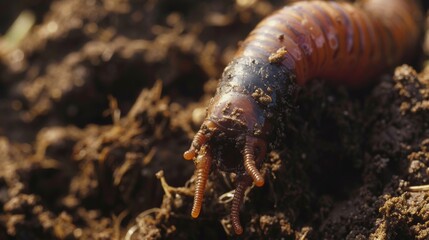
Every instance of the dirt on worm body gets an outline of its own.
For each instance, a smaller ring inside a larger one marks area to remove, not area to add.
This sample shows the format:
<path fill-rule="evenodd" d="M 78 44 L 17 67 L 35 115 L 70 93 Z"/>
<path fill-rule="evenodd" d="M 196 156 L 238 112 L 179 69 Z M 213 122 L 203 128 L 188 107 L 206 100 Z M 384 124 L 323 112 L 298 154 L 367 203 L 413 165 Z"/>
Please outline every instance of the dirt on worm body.
<path fill-rule="evenodd" d="M 188 148 L 193 135 L 202 122 L 209 99 L 213 96 L 219 76 L 237 48 L 237 44 L 263 18 L 286 1 L 248 0 L 225 1 L 113 0 L 63 0 L 41 1 L 18 0 L 0 3 L 0 239 L 235 239 L 228 217 L 234 181 L 233 175 L 213 170 L 207 189 L 202 212 L 197 220 L 190 217 L 194 186 L 193 163 L 182 159 L 182 152 Z M 301 90 L 295 111 L 287 129 L 287 140 L 269 154 L 263 167 L 267 177 L 266 186 L 248 191 L 241 213 L 241 221 L 245 229 L 242 239 L 429 239 L 429 66 L 427 62 L 429 51 L 429 38 L 423 38 L 416 60 L 385 73 L 371 86 L 358 90 L 329 86 L 321 79 L 314 80 Z M 10 40 L 7 30 L 24 10 L 34 18 L 34 25 L 20 42 Z"/>

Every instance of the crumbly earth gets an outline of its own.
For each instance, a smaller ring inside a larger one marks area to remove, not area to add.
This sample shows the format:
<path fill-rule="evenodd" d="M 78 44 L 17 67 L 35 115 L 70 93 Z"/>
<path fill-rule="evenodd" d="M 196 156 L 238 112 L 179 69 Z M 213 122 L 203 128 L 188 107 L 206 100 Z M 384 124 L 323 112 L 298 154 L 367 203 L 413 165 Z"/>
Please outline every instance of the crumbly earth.
<path fill-rule="evenodd" d="M 228 215 L 235 176 L 215 170 L 211 174 L 201 215 L 196 221 L 190 217 L 194 183 L 192 162 L 184 161 L 182 156 L 203 119 L 206 105 L 215 91 L 217 79 L 235 51 L 238 44 L 260 19 L 282 5 L 285 1 L 249 0 L 224 1 L 116 0 L 63 0 L 41 1 L 19 0 L 0 4 L 0 239 L 234 239 Z M 263 167 L 267 182 L 263 188 L 254 188 L 247 194 L 241 215 L 245 239 L 429 239 L 429 75 L 429 37 L 416 52 L 416 60 L 385 73 L 365 89 L 356 90 L 326 85 L 322 79 L 316 79 L 302 89 L 287 129 L 288 138 L 269 154 Z M 22 41 L 13 43 L 5 32 L 23 10 L 29 10 L 35 18 L 35 24 Z"/>

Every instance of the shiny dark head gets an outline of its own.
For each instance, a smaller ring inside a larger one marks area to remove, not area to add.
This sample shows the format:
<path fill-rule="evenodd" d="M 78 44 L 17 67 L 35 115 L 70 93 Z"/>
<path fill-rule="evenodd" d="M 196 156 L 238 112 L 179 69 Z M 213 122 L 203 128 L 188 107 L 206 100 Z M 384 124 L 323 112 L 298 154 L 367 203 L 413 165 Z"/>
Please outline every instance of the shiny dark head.
<path fill-rule="evenodd" d="M 225 70 L 215 96 L 211 101 L 207 111 L 207 116 L 200 129 L 196 134 L 189 150 L 184 153 L 184 159 L 193 160 L 196 166 L 196 175 L 194 203 L 191 216 L 197 218 L 201 210 L 204 192 L 211 166 L 215 165 L 219 170 L 237 173 L 237 186 L 231 209 L 232 224 L 235 232 L 239 234 L 243 231 L 239 221 L 239 207 L 244 196 L 244 190 L 253 182 L 255 186 L 262 187 L 265 182 L 264 176 L 260 173 L 260 168 L 266 155 L 268 142 L 267 141 L 271 131 L 271 122 L 278 111 L 276 107 L 279 102 L 283 102 L 290 98 L 292 91 L 288 91 L 291 85 L 285 84 L 292 76 L 289 71 L 281 66 L 269 63 L 260 59 L 240 58 L 231 62 Z"/>
<path fill-rule="evenodd" d="M 194 204 L 191 215 L 195 218 L 200 214 L 205 186 L 207 182 L 209 172 L 214 159 L 219 167 L 224 170 L 233 171 L 247 178 L 250 176 L 256 186 L 263 186 L 265 181 L 258 168 L 265 157 L 267 145 L 264 135 L 268 128 L 268 123 L 264 121 L 263 114 L 261 109 L 253 98 L 243 94 L 231 92 L 220 96 L 216 96 L 212 101 L 208 109 L 208 116 L 195 136 L 190 149 L 184 153 L 184 158 L 188 160 L 194 160 L 196 165 L 196 187 L 194 200 Z"/>

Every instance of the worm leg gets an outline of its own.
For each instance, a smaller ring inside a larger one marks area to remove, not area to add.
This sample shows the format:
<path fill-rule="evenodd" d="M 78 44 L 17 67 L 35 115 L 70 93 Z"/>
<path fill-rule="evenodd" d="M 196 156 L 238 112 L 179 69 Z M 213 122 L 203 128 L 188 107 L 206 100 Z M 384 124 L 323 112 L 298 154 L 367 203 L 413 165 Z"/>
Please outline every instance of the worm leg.
<path fill-rule="evenodd" d="M 256 186 L 260 187 L 264 185 L 264 178 L 256 167 L 255 150 L 258 146 L 264 146 L 265 144 L 261 144 L 261 140 L 252 137 L 248 137 L 247 136 L 246 141 L 244 148 L 244 166 L 246 170 L 246 172 L 250 175 L 254 182 Z M 265 147 L 258 147 L 260 148 L 260 152 L 265 154 L 266 150 L 263 150 L 267 148 Z M 260 159 L 261 154 L 259 154 L 258 161 L 260 161 L 263 159 Z"/>
<path fill-rule="evenodd" d="M 205 135 L 203 130 L 201 128 L 195 135 L 190 148 L 183 154 L 184 159 L 189 160 L 191 160 L 196 156 L 197 152 L 202 145 L 206 143 L 208 139 Z"/>
<path fill-rule="evenodd" d="M 231 209 L 231 222 L 234 230 L 237 235 L 238 235 L 242 234 L 243 230 L 243 229 L 240 222 L 239 211 L 244 198 L 245 190 L 251 185 L 252 181 L 251 177 L 250 177 L 246 174 L 239 179 L 234 195 L 232 202 Z"/>
<path fill-rule="evenodd" d="M 197 175 L 196 183 L 194 200 L 191 215 L 193 218 L 197 218 L 199 215 L 201 210 L 204 193 L 209 173 L 212 160 L 211 152 L 209 151 L 209 147 L 205 146 L 203 146 L 196 160 L 196 177 Z"/>

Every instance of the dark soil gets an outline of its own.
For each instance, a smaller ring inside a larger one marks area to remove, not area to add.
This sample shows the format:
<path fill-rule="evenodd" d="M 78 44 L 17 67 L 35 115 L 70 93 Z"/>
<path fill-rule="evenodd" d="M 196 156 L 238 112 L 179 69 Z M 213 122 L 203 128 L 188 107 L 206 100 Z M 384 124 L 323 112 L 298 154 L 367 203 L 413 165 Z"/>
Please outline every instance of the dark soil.
<path fill-rule="evenodd" d="M 191 219 L 190 212 L 193 196 L 193 163 L 183 160 L 182 156 L 203 119 L 206 106 L 216 87 L 216 81 L 233 54 L 237 45 L 260 19 L 282 5 L 285 1 L 109 0 L 63 0 L 43 1 L 18 0 L 0 2 L 0 35 L 4 35 L 23 10 L 29 10 L 35 18 L 34 26 L 22 41 L 10 48 L 5 45 L 6 37 L 0 37 L 0 239 L 215 239 L 234 238 L 228 216 L 234 182 L 230 175 L 217 171 L 211 174 L 202 213 L 197 220 Z M 263 167 L 269 179 L 265 187 L 252 189 L 247 196 L 240 216 L 245 230 L 242 239 L 429 239 L 429 66 L 426 61 L 429 53 L 429 40 L 422 41 L 418 61 L 401 66 L 379 77 L 377 84 L 358 91 L 326 85 L 323 80 L 314 80 L 300 92 L 297 106 L 287 131 L 288 139 L 272 152 Z"/>

